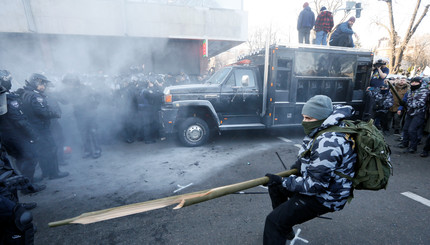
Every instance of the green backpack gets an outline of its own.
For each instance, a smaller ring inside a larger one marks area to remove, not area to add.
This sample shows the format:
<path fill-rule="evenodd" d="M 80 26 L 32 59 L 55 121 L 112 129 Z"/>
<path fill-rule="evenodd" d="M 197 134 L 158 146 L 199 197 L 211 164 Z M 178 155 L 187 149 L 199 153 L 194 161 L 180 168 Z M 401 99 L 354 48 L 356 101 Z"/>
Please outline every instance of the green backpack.
<path fill-rule="evenodd" d="M 317 133 L 314 137 L 314 139 L 325 132 L 339 132 L 351 135 L 351 136 L 355 143 L 355 150 L 357 154 L 357 161 L 355 165 L 355 176 L 352 178 L 337 171 L 335 173 L 340 176 L 352 180 L 353 188 L 359 190 L 375 190 L 386 189 L 390 175 L 392 175 L 392 166 L 390 162 L 390 157 L 391 151 L 388 145 L 386 144 L 385 139 L 381 132 L 374 126 L 373 120 L 366 122 L 358 120 L 354 121 L 348 120 L 343 120 L 346 127 L 332 126 Z"/>

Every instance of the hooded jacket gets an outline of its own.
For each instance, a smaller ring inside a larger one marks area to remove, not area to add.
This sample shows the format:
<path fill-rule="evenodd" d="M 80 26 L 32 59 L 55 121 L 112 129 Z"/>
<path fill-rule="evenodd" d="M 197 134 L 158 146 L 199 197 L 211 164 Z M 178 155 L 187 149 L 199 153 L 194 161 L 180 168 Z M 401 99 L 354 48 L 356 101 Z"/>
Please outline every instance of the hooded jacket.
<path fill-rule="evenodd" d="M 326 132 L 312 140 L 312 138 L 320 131 L 334 125 L 343 126 L 342 120 L 353 115 L 353 108 L 350 106 L 335 106 L 333 113 L 325 120 L 319 128 L 313 130 L 309 135 L 304 138 L 298 157 L 296 164 L 300 165 L 300 170 L 301 176 L 292 175 L 283 179 L 283 186 L 289 191 L 306 195 L 313 196 L 323 205 L 334 211 L 341 210 L 344 206 L 351 193 L 352 185 L 351 181 L 336 174 L 335 170 L 352 178 L 354 175 L 354 166 L 357 156 L 353 148 L 354 144 L 353 140 L 346 134 L 337 132 Z M 310 154 L 302 154 L 311 148 Z"/>
<path fill-rule="evenodd" d="M 307 6 L 301 11 L 299 16 L 297 26 L 297 30 L 299 30 L 303 28 L 307 28 L 312 29 L 315 23 L 315 16 L 309 6 Z"/>
<path fill-rule="evenodd" d="M 340 24 L 339 25 L 335 30 L 331 36 L 330 41 L 330 46 L 338 46 L 351 47 L 355 47 L 354 43 L 353 42 L 352 36 L 354 33 L 351 26 L 349 25 L 348 21 L 347 21 Z"/>

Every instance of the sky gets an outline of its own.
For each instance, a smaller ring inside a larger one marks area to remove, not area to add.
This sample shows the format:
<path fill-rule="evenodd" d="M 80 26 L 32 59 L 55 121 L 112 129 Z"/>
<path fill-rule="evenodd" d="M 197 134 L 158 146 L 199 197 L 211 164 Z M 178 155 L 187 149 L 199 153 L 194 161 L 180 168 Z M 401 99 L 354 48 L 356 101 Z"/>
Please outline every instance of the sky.
<path fill-rule="evenodd" d="M 263 27 L 272 25 L 272 29 L 278 30 L 281 38 L 281 43 L 297 43 L 297 32 L 296 28 L 298 16 L 303 7 L 305 1 L 289 0 L 244 0 L 244 10 L 248 12 L 249 32 L 258 27 Z M 385 37 L 389 37 L 388 31 L 372 23 L 379 19 L 383 23 L 389 26 L 387 5 L 385 2 L 376 0 L 363 0 L 355 2 L 362 2 L 362 8 L 361 17 L 356 20 L 353 29 L 358 35 L 363 48 L 370 49 L 376 47 L 379 39 Z M 395 27 L 399 35 L 403 38 L 416 4 L 416 0 L 393 0 L 393 7 Z M 430 33 L 430 13 L 428 13 L 413 36 Z M 419 11 L 416 18 L 420 16 L 425 5 L 430 3 L 430 0 L 423 0 Z M 334 19 L 335 25 L 339 23 L 340 19 L 343 15 L 343 11 L 334 15 Z M 308 1 L 312 10 L 316 14 L 315 6 L 312 1 Z M 355 15 L 355 11 L 351 11 L 351 16 Z"/>

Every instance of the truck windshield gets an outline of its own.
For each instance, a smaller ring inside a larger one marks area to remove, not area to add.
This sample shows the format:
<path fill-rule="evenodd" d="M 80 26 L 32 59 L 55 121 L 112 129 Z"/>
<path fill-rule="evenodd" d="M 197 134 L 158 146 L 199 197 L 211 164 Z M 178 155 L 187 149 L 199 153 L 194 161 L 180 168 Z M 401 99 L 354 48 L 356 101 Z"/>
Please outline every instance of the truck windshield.
<path fill-rule="evenodd" d="M 220 70 L 219 70 L 212 75 L 206 82 L 206 83 L 213 84 L 220 84 L 223 80 L 224 82 L 225 77 L 228 75 L 232 68 L 231 67 L 227 67 Z"/>

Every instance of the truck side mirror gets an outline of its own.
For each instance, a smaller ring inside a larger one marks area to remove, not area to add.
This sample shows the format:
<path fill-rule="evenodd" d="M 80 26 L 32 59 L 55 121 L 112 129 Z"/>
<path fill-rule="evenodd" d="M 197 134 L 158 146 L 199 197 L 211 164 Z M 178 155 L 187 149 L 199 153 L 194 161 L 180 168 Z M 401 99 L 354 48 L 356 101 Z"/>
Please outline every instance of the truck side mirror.
<path fill-rule="evenodd" d="M 249 77 L 248 75 L 244 75 L 242 76 L 242 80 L 241 82 L 243 87 L 248 87 L 249 85 Z"/>

